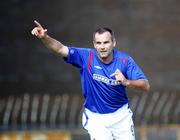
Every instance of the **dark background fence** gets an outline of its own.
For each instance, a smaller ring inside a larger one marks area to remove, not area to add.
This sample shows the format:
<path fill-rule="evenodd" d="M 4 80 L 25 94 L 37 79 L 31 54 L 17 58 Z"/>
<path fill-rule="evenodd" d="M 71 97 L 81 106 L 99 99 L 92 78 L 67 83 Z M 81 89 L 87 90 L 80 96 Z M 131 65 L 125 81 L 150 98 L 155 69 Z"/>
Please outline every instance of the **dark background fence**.
<path fill-rule="evenodd" d="M 47 94 L 41 95 L 43 94 L 31 94 L 25 93 L 24 95 L 18 96 L 11 96 L 0 98 L 0 129 L 5 131 L 6 130 L 36 130 L 41 129 L 39 130 L 62 129 L 77 129 L 81 128 L 81 120 L 82 114 L 83 98 L 79 95 L 60 94 L 56 95 Z M 179 124 L 180 122 L 180 93 L 152 92 L 150 93 L 133 93 L 129 94 L 130 98 L 130 106 L 134 114 L 134 122 L 136 126 L 152 125 L 156 125 Z"/>

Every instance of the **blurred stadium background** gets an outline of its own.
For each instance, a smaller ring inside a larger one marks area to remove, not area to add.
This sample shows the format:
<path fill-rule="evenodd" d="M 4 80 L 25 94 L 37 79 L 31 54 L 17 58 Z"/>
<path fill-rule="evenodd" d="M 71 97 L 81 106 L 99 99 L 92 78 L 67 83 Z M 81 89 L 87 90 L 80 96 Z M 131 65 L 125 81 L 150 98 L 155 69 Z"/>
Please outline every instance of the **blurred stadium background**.
<path fill-rule="evenodd" d="M 129 90 L 130 105 L 134 113 L 134 120 L 137 140 L 180 140 L 180 67 L 179 63 L 180 57 L 180 43 L 179 39 L 180 35 L 180 1 L 176 0 L 110 0 L 93 0 L 89 1 L 83 0 L 78 0 L 74 1 L 68 0 L 55 1 L 43 0 L 7 0 L 0 3 L 0 11 L 1 18 L 0 23 L 0 140 L 89 140 L 87 133 L 81 128 L 81 107 L 83 102 L 83 98 L 81 94 L 81 87 L 78 72 L 74 67 L 64 63 L 62 59 L 46 49 L 40 41 L 32 36 L 30 33 L 34 26 L 33 20 L 36 19 L 47 29 L 49 34 L 62 42 L 66 45 L 75 45 L 81 47 L 92 47 L 92 33 L 97 27 L 104 26 L 111 27 L 115 32 L 118 44 L 117 49 L 121 50 L 130 54 L 142 68 L 149 79 L 151 86 L 151 91 L 147 94 L 142 92 Z"/>

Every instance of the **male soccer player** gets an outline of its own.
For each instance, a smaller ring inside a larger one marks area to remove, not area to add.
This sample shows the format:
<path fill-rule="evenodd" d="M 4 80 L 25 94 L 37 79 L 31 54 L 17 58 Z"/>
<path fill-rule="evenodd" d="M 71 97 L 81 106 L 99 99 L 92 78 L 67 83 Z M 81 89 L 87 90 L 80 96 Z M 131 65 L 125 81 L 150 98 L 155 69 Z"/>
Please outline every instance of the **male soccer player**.
<path fill-rule="evenodd" d="M 116 43 L 115 37 L 113 31 L 108 28 L 100 28 L 95 31 L 93 35 L 93 40 L 94 48 L 80 48 L 72 46 L 66 46 L 61 43 L 47 34 L 47 29 L 44 29 L 41 24 L 35 21 L 36 27 L 32 30 L 32 34 L 38 38 L 44 43 L 46 47 L 63 57 L 66 62 L 71 64 L 79 69 L 80 74 L 81 78 L 82 89 L 83 95 L 85 99 L 84 105 L 83 120 L 83 127 L 87 130 L 90 135 L 91 140 L 135 140 L 134 127 L 132 119 L 132 113 L 129 107 L 128 103 L 128 99 L 125 88 L 127 87 L 139 89 L 145 91 L 149 91 L 150 87 L 149 83 L 146 77 L 140 68 L 130 56 L 122 52 L 115 49 Z"/>

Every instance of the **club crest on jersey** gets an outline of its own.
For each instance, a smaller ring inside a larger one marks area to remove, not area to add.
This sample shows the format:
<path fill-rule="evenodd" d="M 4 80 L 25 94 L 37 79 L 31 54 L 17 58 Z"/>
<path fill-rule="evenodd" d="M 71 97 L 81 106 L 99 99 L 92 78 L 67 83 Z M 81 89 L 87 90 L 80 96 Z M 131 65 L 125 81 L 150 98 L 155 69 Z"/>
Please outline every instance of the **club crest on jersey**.
<path fill-rule="evenodd" d="M 93 79 L 97 81 L 100 81 L 107 84 L 112 85 L 120 85 L 121 83 L 113 79 L 110 79 L 104 76 L 97 74 L 93 74 Z"/>
<path fill-rule="evenodd" d="M 74 54 L 74 50 L 71 49 L 70 52 L 70 54 Z"/>

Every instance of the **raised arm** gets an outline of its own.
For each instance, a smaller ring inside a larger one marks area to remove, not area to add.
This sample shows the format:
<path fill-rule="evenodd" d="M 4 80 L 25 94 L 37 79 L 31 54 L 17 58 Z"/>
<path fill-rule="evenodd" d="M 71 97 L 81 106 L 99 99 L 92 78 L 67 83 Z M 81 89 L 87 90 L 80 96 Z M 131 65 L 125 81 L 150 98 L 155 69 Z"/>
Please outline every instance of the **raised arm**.
<path fill-rule="evenodd" d="M 34 22 L 36 26 L 34 28 L 31 32 L 32 34 L 33 35 L 40 39 L 46 47 L 54 52 L 59 55 L 63 57 L 67 57 L 68 55 L 68 50 L 67 46 L 63 45 L 62 43 L 55 39 L 51 37 L 47 34 L 47 29 L 45 29 L 41 26 L 40 22 L 39 24 L 36 20 Z"/>

